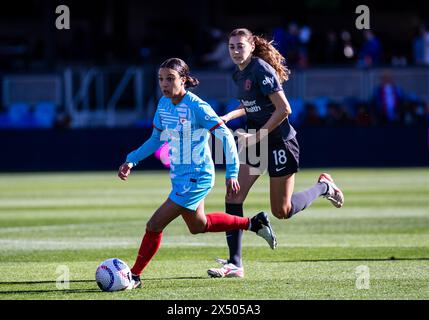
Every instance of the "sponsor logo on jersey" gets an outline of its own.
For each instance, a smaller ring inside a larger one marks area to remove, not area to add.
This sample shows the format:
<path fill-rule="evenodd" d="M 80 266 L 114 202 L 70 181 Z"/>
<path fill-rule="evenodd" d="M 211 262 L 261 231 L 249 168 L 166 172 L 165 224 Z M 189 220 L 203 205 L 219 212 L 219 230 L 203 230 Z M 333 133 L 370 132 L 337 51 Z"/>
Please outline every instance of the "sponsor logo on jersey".
<path fill-rule="evenodd" d="M 211 120 L 212 121 L 218 121 L 216 122 L 220 121 L 217 115 L 206 115 L 204 119 L 207 121 Z"/>
<path fill-rule="evenodd" d="M 255 106 L 256 104 L 256 100 L 250 100 L 252 101 L 246 100 L 241 100 L 242 104 L 246 107 L 248 107 Z"/>
<path fill-rule="evenodd" d="M 261 107 L 256 105 L 257 106 L 247 107 L 246 106 L 246 111 L 252 113 L 261 111 Z"/>
<path fill-rule="evenodd" d="M 241 101 L 243 105 L 244 106 L 245 106 L 247 112 L 252 113 L 256 112 L 261 111 L 261 107 L 257 105 L 256 104 L 256 100 L 250 100 L 252 101 L 247 100 L 243 100 Z"/>
<path fill-rule="evenodd" d="M 272 77 L 265 76 L 265 78 L 262 82 L 263 85 L 270 85 L 272 88 L 274 85 L 274 76 Z"/>

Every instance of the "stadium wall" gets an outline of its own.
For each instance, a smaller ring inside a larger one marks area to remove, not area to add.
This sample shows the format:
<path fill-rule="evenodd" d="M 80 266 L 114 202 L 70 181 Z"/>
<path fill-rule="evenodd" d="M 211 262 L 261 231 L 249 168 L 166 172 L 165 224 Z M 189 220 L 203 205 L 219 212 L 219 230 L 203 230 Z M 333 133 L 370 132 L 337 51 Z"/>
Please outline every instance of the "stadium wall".
<path fill-rule="evenodd" d="M 0 130 L 0 172 L 59 171 L 116 170 L 123 161 L 127 153 L 141 145 L 152 133 L 149 129 L 134 128 L 113 130 L 103 129 L 68 130 Z M 429 144 L 428 139 L 429 129 L 425 128 L 404 127 L 398 128 L 307 128 L 299 130 L 298 137 L 301 148 L 301 168 L 320 167 L 386 167 L 429 166 Z M 152 156 L 146 160 L 138 169 L 163 169 L 162 164 Z"/>

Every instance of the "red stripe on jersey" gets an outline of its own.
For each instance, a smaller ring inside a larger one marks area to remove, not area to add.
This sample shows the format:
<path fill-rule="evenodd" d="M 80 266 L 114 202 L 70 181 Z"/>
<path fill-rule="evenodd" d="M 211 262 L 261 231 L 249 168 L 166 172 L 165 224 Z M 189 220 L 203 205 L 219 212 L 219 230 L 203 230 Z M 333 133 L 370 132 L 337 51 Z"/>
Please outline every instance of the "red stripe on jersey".
<path fill-rule="evenodd" d="M 209 130 L 211 132 L 217 128 L 221 125 L 223 124 L 223 122 L 219 122 L 218 124 L 213 127 Z"/>
<path fill-rule="evenodd" d="M 160 132 L 162 132 L 162 130 L 158 128 L 153 124 L 152 127 L 153 125 L 153 129 L 154 128 Z"/>

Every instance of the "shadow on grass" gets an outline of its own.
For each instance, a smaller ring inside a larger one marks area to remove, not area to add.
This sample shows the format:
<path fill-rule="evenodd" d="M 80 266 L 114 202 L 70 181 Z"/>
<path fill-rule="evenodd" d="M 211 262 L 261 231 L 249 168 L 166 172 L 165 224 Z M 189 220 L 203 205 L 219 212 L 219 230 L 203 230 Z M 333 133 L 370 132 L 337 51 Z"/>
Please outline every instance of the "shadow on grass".
<path fill-rule="evenodd" d="M 73 293 L 82 293 L 97 292 L 101 292 L 99 288 L 93 289 L 62 289 L 28 290 L 2 291 L 0 291 L 0 295 L 26 294 L 49 293 L 60 293 L 64 294 Z M 29 285 L 48 284 L 52 284 L 52 286 L 55 286 L 57 282 L 55 281 L 23 281 L 19 282 L 0 282 L 0 285 Z M 207 277 L 189 277 L 176 277 L 154 278 L 144 278 L 142 282 L 169 280 L 181 280 L 204 279 L 210 279 Z M 70 280 L 69 283 L 94 283 L 95 285 L 95 280 Z"/>
<path fill-rule="evenodd" d="M 60 294 L 69 293 L 83 293 L 98 292 L 102 292 L 98 289 L 69 289 L 65 290 L 59 289 L 55 289 L 57 290 L 29 290 L 9 291 L 0 291 L 0 295 L 9 295 L 24 294 L 28 294 L 49 293 L 62 293 Z"/>
<path fill-rule="evenodd" d="M 23 285 L 44 284 L 51 284 L 56 285 L 57 282 L 52 280 L 47 280 L 45 281 L 19 281 L 13 282 L 15 281 L 7 282 L 0 282 L 0 285 Z M 201 277 L 193 276 L 195 277 L 189 276 L 184 276 L 182 277 L 175 277 L 153 278 L 142 278 L 143 281 L 147 281 L 166 280 L 184 280 L 201 279 L 205 279 L 208 277 L 204 277 L 200 276 Z M 70 280 L 69 283 L 95 283 L 95 280 Z"/>
<path fill-rule="evenodd" d="M 273 263 L 286 263 L 307 262 L 338 262 L 369 261 L 429 261 L 429 258 L 424 257 L 418 258 L 398 258 L 391 256 L 393 257 L 385 258 L 356 258 L 350 259 L 346 258 L 326 259 L 312 259 L 290 260 L 274 261 L 268 260 L 262 261 L 260 262 Z"/>
<path fill-rule="evenodd" d="M 21 284 L 25 285 L 40 284 L 51 284 L 55 285 L 56 283 L 56 281 L 48 280 L 46 281 L 31 281 L 5 282 L 0 282 L 0 285 L 6 285 L 8 284 L 13 285 L 17 285 Z M 68 282 L 73 283 L 84 283 L 95 282 L 95 280 L 71 280 Z"/>
<path fill-rule="evenodd" d="M 51 292 L 64 293 L 79 293 L 98 292 L 101 290 L 97 289 L 42 289 L 40 290 L 26 290 L 4 291 L 0 291 L 0 295 L 24 294 L 51 293 Z M 58 283 L 55 281 L 22 281 L 20 282 L 0 282 L 0 285 L 29 285 L 48 284 L 52 284 L 53 287 Z M 71 280 L 70 283 L 95 283 L 95 280 Z"/>
<path fill-rule="evenodd" d="M 183 277 L 173 277 L 155 278 L 142 278 L 142 281 L 154 281 L 171 280 L 188 280 L 205 279 L 211 279 L 207 276 L 208 277 L 204 276 L 185 276 Z"/>

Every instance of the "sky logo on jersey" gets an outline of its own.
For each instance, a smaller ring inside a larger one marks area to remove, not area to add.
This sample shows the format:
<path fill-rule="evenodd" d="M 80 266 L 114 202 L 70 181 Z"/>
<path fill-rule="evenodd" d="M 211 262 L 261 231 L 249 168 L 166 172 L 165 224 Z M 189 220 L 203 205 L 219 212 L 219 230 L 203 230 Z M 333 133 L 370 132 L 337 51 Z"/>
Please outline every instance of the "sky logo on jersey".
<path fill-rule="evenodd" d="M 270 85 L 272 88 L 274 85 L 274 76 L 272 77 L 265 76 L 265 78 L 262 82 L 263 85 Z"/>

